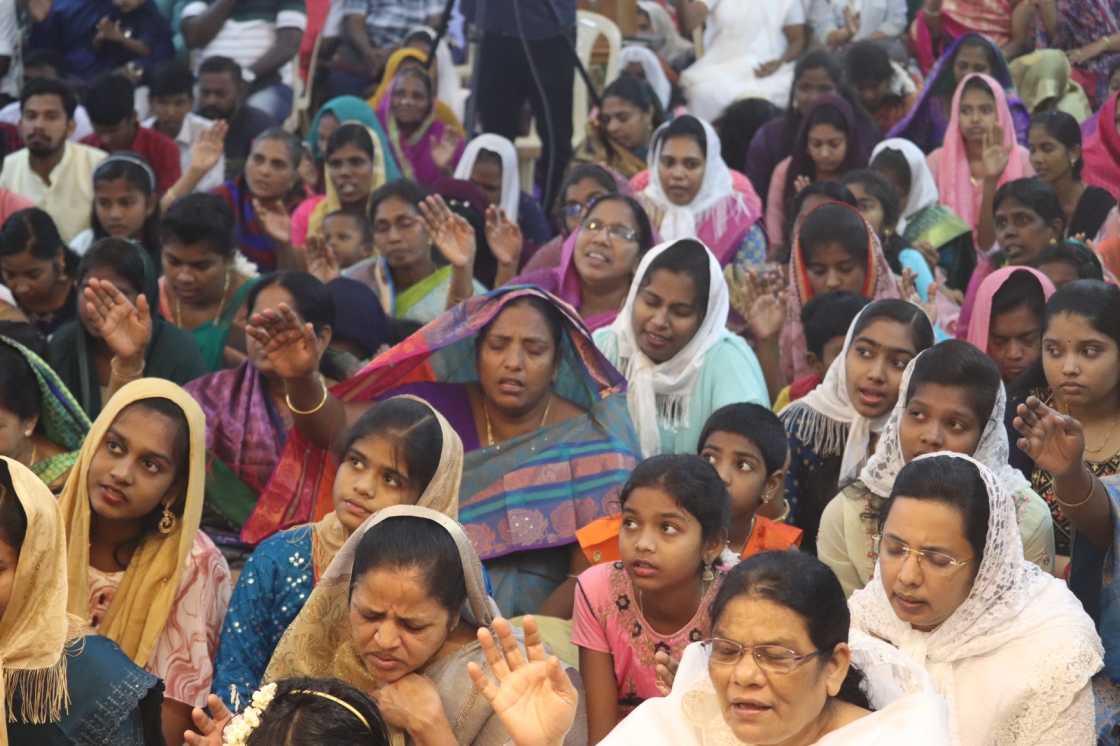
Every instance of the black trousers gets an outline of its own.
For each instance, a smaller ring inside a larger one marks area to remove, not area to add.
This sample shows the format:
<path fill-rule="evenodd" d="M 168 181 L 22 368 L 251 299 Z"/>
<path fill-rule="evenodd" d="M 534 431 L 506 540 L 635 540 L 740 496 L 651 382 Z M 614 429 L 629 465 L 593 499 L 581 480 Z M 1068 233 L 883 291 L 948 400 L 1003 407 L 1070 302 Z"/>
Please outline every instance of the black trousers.
<path fill-rule="evenodd" d="M 519 133 L 522 108 L 526 98 L 530 102 L 542 143 L 542 155 L 537 168 L 537 181 L 543 187 L 546 211 L 550 209 L 572 155 L 572 106 L 575 65 L 566 37 L 560 36 L 524 42 L 519 38 L 487 33 L 480 44 L 477 101 L 477 111 L 483 130 L 515 140 Z M 542 100 L 529 65 L 523 44 L 527 45 L 545 95 Z"/>

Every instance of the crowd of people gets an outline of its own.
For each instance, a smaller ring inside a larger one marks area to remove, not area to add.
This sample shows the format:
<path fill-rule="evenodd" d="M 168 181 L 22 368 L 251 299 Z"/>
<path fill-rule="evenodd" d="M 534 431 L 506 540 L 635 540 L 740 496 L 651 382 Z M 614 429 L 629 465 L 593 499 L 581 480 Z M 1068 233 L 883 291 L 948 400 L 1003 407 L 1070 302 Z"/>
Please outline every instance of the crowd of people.
<path fill-rule="evenodd" d="M 399 0 L 0 0 L 0 744 L 472 746 L 707 744 L 1120 745 L 1120 2 L 1113 0 L 654 0 L 639 2 L 613 79 L 596 81 L 585 128 L 573 127 L 576 2 Z M 534 169 L 521 142 L 533 118 L 541 149 Z"/>

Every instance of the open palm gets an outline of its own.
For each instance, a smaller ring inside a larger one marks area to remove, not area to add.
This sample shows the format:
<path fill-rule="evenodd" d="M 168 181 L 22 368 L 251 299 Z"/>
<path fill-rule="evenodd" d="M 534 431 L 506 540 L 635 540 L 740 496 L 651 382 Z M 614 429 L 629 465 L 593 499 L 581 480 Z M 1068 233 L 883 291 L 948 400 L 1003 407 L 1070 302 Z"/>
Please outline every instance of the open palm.
<path fill-rule="evenodd" d="M 277 309 L 268 309 L 252 315 L 246 328 L 246 333 L 258 345 L 277 375 L 285 379 L 297 379 L 309 377 L 318 369 L 320 354 L 317 337 L 311 324 L 302 322 L 292 309 L 282 302 Z"/>
<path fill-rule="evenodd" d="M 1004 131 L 999 125 L 995 125 L 985 137 L 982 155 L 982 164 L 985 177 L 993 179 L 999 178 L 1004 172 L 1009 162 L 1012 149 L 1003 143 Z"/>
<path fill-rule="evenodd" d="M 152 320 L 146 296 L 140 295 L 134 304 L 110 282 L 91 277 L 83 293 L 87 314 L 94 333 L 102 339 L 117 358 L 131 360 L 143 357 L 152 335 Z"/>
<path fill-rule="evenodd" d="M 486 210 L 486 237 L 491 250 L 498 262 L 504 265 L 512 265 L 519 262 L 523 245 L 523 234 L 517 223 L 510 220 L 502 209 L 492 205 Z"/>
<path fill-rule="evenodd" d="M 291 241 L 291 216 L 280 200 L 262 200 L 254 198 L 253 205 L 258 219 L 266 234 L 279 244 L 287 246 Z"/>
<path fill-rule="evenodd" d="M 1066 474 L 1081 464 L 1084 458 L 1085 438 L 1080 422 L 1051 408 L 1035 397 L 1029 397 L 1025 403 L 1018 406 L 1013 424 L 1022 436 L 1018 442 L 1019 447 L 1042 469 L 1054 475 Z"/>
<path fill-rule="evenodd" d="M 229 126 L 225 120 L 219 120 L 203 132 L 196 142 L 192 145 L 190 153 L 191 157 L 190 165 L 202 172 L 209 172 L 218 162 L 224 153 L 224 145 Z"/>
<path fill-rule="evenodd" d="M 476 250 L 476 239 L 474 229 L 466 219 L 452 211 L 440 195 L 432 195 L 424 200 L 419 207 L 428 232 L 437 248 L 450 264 L 457 268 L 467 267 L 473 264 Z"/>

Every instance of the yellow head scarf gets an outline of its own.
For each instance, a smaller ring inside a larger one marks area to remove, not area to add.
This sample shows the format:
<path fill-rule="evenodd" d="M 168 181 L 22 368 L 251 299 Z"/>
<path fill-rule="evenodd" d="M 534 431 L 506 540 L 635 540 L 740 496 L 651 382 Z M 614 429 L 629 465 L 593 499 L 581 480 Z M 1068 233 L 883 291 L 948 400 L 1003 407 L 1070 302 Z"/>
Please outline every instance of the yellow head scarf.
<path fill-rule="evenodd" d="M 326 185 L 325 198 L 316 205 L 309 217 L 307 236 L 321 237 L 323 223 L 326 217 L 342 207 L 338 194 L 328 173 L 325 179 Z M 346 126 L 361 126 L 368 132 L 374 147 L 372 192 L 386 183 L 386 177 L 387 173 L 383 143 L 374 130 L 355 120 L 348 120 L 340 124 L 340 128 Z M 323 146 L 325 154 L 326 142 Z"/>
<path fill-rule="evenodd" d="M 91 461 L 111 425 L 126 407 L 143 399 L 160 398 L 170 400 L 182 410 L 189 428 L 189 464 L 182 513 L 171 532 L 165 535 L 156 533 L 143 537 L 141 545 L 133 555 L 99 630 L 101 634 L 117 643 L 133 662 L 142 667 L 146 665 L 165 626 L 179 589 L 180 577 L 198 530 L 203 504 L 205 473 L 205 416 L 195 400 L 180 387 L 164 379 L 144 378 L 126 385 L 113 396 L 93 424 L 59 500 L 63 521 L 67 529 L 68 605 L 70 613 L 89 619 L 89 556 L 91 513 L 88 486 L 88 472 Z"/>
<path fill-rule="evenodd" d="M 424 63 L 427 58 L 425 54 L 417 49 L 404 47 L 397 50 L 391 54 L 386 64 L 381 82 L 368 102 L 371 108 L 376 112 L 381 111 L 381 106 L 389 95 L 401 64 L 407 60 L 414 60 Z M 461 137 L 466 136 L 461 122 L 449 106 L 436 98 L 436 86 L 432 86 L 433 112 L 435 119 L 452 129 Z"/>
<path fill-rule="evenodd" d="M 30 470 L 14 460 L 0 457 L 1 466 L 8 472 L 16 494 L 3 499 L 17 498 L 27 518 L 27 530 L 16 567 L 9 602 L 0 619 L 0 665 L 3 669 L 0 686 L 0 723 L 0 745 L 8 745 L 7 724 L 9 718 L 29 723 L 44 723 L 60 720 L 69 705 L 65 645 L 76 628 L 66 610 L 66 591 L 65 534 L 57 503 L 49 488 Z M 18 712 L 12 713 L 13 700 L 18 695 L 20 702 Z"/>

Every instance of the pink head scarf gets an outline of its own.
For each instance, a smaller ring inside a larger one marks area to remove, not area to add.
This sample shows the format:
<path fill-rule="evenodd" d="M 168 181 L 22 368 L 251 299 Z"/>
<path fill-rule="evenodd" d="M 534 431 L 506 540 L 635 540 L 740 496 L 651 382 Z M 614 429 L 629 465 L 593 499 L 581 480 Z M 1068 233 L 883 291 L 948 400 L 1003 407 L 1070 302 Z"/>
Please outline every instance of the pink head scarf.
<path fill-rule="evenodd" d="M 1006 167 L 998 182 L 1000 186 L 1009 181 L 1032 175 L 1029 160 L 1017 143 L 1015 126 L 1003 87 L 994 79 L 984 74 L 974 73 L 965 77 L 958 85 L 953 97 L 950 119 L 940 153 L 936 179 L 941 203 L 952 209 L 968 224 L 974 226 L 978 225 L 983 190 L 972 184 L 965 140 L 960 130 L 960 103 L 965 86 L 974 79 L 979 79 L 985 83 L 995 98 L 999 126 L 1002 130 L 1004 147 L 1010 148 L 1010 156 Z"/>
<path fill-rule="evenodd" d="M 1045 274 L 1033 268 L 1018 265 L 1005 267 L 993 272 L 985 278 L 978 288 L 969 323 L 966 340 L 983 352 L 987 353 L 987 348 L 991 318 L 991 313 L 994 296 L 1005 283 L 1017 272 L 1026 272 L 1035 277 L 1041 287 L 1044 297 L 1047 301 L 1055 291 L 1055 286 Z"/>

